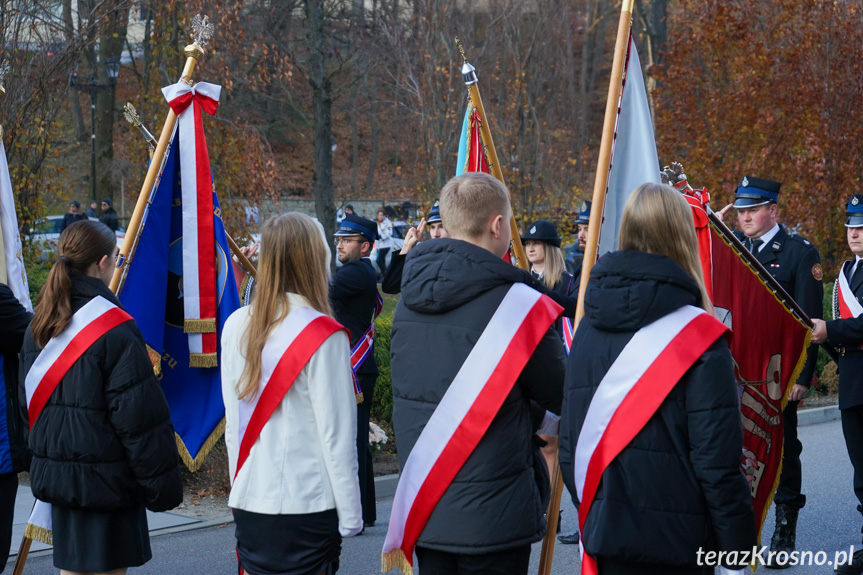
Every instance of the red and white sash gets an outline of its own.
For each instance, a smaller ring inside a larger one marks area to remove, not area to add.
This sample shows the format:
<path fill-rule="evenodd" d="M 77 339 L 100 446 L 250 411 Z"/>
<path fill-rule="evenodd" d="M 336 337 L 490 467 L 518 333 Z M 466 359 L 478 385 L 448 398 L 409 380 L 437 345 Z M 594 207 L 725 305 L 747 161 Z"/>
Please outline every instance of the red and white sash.
<path fill-rule="evenodd" d="M 562 317 L 562 321 L 563 341 L 566 354 L 569 355 L 571 351 L 572 343 L 574 335 L 574 326 L 573 319 L 569 317 Z"/>
<path fill-rule="evenodd" d="M 863 307 L 855 296 L 852 290 L 844 272 L 844 264 L 842 269 L 835 284 L 837 293 L 835 298 L 840 317 L 835 319 L 848 319 L 860 317 L 863 312 Z M 851 262 L 852 270 L 856 260 Z M 863 350 L 863 345 L 858 346 Z"/>
<path fill-rule="evenodd" d="M 192 367 L 211 367 L 216 365 L 217 341 L 216 324 L 217 302 L 213 190 L 211 170 L 202 121 L 201 110 L 213 115 L 217 110 L 221 86 L 201 82 L 192 86 L 182 81 L 161 90 L 178 119 L 179 128 L 182 199 L 184 329 L 189 335 L 190 363 Z"/>
<path fill-rule="evenodd" d="M 485 433 L 524 367 L 549 327 L 561 313 L 562 308 L 545 296 L 523 284 L 514 284 L 505 296 L 454 379 L 420 435 L 401 473 L 393 503 L 390 522 L 382 553 L 382 573 L 398 567 L 406 574 L 411 574 L 414 546 L 438 502 Z"/>
<path fill-rule="evenodd" d="M 100 338 L 113 328 L 122 323 L 133 320 L 132 316 L 122 309 L 101 296 L 96 296 L 74 314 L 67 328 L 60 334 L 50 339 L 26 375 L 25 386 L 30 430 L 32 430 L 46 403 L 73 364 Z M 50 504 L 37 500 L 28 522 L 26 532 L 27 536 L 50 544 L 51 518 Z"/>
<path fill-rule="evenodd" d="M 582 575 L 598 575 L 596 560 L 584 551 L 584 529 L 596 492 L 605 469 L 645 426 L 683 375 L 719 337 L 728 331 L 727 327 L 702 309 L 691 306 L 684 306 L 636 332 L 604 376 L 591 401 L 575 450 L 575 481 L 579 502 L 579 529 L 581 533 Z"/>
<path fill-rule="evenodd" d="M 356 343 L 351 350 L 351 363 L 355 393 L 357 399 L 357 403 L 363 403 L 363 395 L 357 372 L 361 365 L 365 362 L 372 350 L 373 346 L 375 326 L 375 321 L 380 314 L 383 308 L 383 302 L 381 294 L 376 290 L 375 312 L 369 327 Z"/>
<path fill-rule="evenodd" d="M 251 398 L 247 397 L 239 402 L 239 415 L 238 438 L 239 451 L 234 479 L 238 476 L 263 428 L 305 366 L 327 338 L 340 330 L 345 330 L 343 326 L 330 317 L 310 308 L 295 306 L 291 312 L 267 340 L 262 352 L 261 378 L 257 393 Z"/>

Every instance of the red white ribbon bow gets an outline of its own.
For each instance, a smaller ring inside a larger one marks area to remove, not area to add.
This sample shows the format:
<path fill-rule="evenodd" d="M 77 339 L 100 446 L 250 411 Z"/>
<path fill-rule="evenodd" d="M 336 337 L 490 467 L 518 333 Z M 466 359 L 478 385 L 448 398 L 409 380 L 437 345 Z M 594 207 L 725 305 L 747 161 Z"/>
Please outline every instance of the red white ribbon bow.
<path fill-rule="evenodd" d="M 215 367 L 217 363 L 216 309 L 218 304 L 216 281 L 213 190 L 211 170 L 204 133 L 201 111 L 213 115 L 217 110 L 221 87 L 203 82 L 191 86 L 183 81 L 163 89 L 163 93 L 172 109 L 178 116 L 182 198 L 183 266 L 184 329 L 189 336 L 190 366 L 195 367 Z"/>

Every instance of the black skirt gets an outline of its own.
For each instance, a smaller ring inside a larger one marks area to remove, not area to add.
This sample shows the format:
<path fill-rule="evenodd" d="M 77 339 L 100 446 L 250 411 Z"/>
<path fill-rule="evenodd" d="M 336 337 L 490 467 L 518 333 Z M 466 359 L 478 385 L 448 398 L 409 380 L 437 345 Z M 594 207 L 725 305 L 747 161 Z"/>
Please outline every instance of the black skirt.
<path fill-rule="evenodd" d="M 144 506 L 113 512 L 97 512 L 64 508 L 52 504 L 53 556 L 54 566 L 60 569 L 83 572 L 94 571 L 102 572 L 126 567 L 141 566 L 152 558 L 146 513 Z"/>
<path fill-rule="evenodd" d="M 288 515 L 268 515 L 233 509 L 236 530 L 237 552 L 240 567 L 246 575 L 318 575 L 322 572 L 332 575 L 338 571 L 341 546 L 341 536 L 338 530 L 338 517 L 335 509 L 317 513 Z"/>

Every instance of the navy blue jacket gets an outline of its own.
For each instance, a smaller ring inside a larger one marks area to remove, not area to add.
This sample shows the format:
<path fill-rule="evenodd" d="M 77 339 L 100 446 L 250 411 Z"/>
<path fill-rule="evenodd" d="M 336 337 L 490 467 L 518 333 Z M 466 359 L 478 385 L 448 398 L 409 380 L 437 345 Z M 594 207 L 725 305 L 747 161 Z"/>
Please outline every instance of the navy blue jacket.
<path fill-rule="evenodd" d="M 333 277 L 329 292 L 329 296 L 335 319 L 349 330 L 351 348 L 356 344 L 374 320 L 377 294 L 376 272 L 369 258 L 361 258 L 344 264 Z M 357 371 L 358 375 L 378 375 L 378 369 L 373 350 Z"/>
<path fill-rule="evenodd" d="M 3 382 L 5 393 L 0 393 L 0 474 L 24 471 L 29 469 L 30 457 L 22 422 L 22 417 L 26 410 L 26 397 L 19 397 L 18 388 L 19 368 L 18 353 L 20 352 L 26 330 L 32 317 L 32 313 L 27 311 L 19 302 L 7 285 L 0 283 L 0 325 L 2 329 L 0 337 L 0 378 Z"/>
<path fill-rule="evenodd" d="M 863 316 L 855 318 L 837 319 L 826 322 L 828 341 L 835 345 L 844 347 L 838 361 L 839 374 L 839 409 L 847 409 L 863 405 L 863 348 Z M 851 289 L 857 301 L 863 304 L 863 270 L 853 278 L 854 282 L 849 282 Z M 844 263 L 841 273 L 845 273 L 853 266 L 855 259 Z M 834 311 L 834 317 L 839 318 L 838 311 Z M 837 302 L 833 301 L 835 310 Z M 834 301 L 838 294 L 834 293 Z M 838 279 L 835 285 L 838 286 Z"/>

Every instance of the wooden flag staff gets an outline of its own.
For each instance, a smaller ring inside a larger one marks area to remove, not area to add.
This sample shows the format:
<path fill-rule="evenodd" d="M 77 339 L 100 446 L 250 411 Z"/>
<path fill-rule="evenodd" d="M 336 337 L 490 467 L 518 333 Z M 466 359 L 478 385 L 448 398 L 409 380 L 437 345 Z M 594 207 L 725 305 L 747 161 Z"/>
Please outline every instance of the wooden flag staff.
<path fill-rule="evenodd" d="M 627 49 L 630 35 L 634 0 L 623 0 L 615 46 L 606 108 L 591 207 L 591 213 L 580 281 L 577 309 L 574 322 L 576 328 L 584 314 L 584 300 L 591 270 L 597 258 L 598 243 L 607 190 L 615 128 L 622 91 L 622 83 Z M 548 510 L 547 532 L 543 542 L 538 575 L 550 575 L 563 485 L 558 456 L 556 457 L 552 477 L 552 492 Z"/>
<path fill-rule="evenodd" d="M 132 232 L 131 237 L 128 233 L 119 254 L 116 268 L 109 287 L 114 293 L 119 294 L 126 270 L 134 255 L 140 233 L 143 219 L 151 193 L 158 185 L 167 158 L 169 146 L 177 123 L 177 115 L 170 109 L 159 138 L 156 148 L 127 229 Z M 195 41 L 183 49 L 187 59 L 179 81 L 193 85 L 192 74 L 197 62 L 204 54 L 203 47 L 212 36 L 213 25 L 208 23 L 206 16 L 197 15 L 192 21 L 193 37 Z"/>
<path fill-rule="evenodd" d="M 467 62 L 464 50 L 460 40 L 456 37 L 455 41 L 463 60 L 462 74 L 470 94 L 470 98 L 480 117 L 480 130 L 491 175 L 505 185 L 504 179 L 501 168 L 491 134 L 489 125 L 481 99 L 478 84 L 478 79 L 473 66 Z M 513 252 L 518 266 L 523 269 L 529 270 L 514 213 L 510 221 L 512 245 Z"/>

